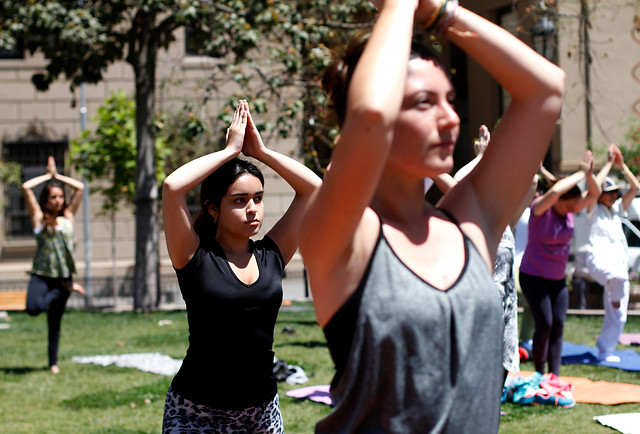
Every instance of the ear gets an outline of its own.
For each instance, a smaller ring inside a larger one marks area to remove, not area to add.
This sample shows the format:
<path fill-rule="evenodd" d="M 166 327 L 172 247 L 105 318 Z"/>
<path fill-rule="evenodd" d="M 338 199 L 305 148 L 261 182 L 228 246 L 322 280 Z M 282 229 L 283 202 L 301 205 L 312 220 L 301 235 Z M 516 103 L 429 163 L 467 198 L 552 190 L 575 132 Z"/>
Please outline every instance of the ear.
<path fill-rule="evenodd" d="M 207 206 L 207 212 L 215 219 L 217 219 L 219 214 L 219 212 L 218 208 L 212 203 Z"/>

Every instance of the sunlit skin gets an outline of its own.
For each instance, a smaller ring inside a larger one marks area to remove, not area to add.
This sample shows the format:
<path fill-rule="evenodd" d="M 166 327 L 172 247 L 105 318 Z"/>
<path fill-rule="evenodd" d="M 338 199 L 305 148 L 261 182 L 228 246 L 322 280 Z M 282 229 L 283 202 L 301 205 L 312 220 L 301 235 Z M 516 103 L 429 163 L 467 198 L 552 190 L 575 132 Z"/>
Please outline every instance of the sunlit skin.
<path fill-rule="evenodd" d="M 449 79 L 443 70 L 430 60 L 416 58 L 409 61 L 403 103 L 395 124 L 393 148 L 389 156 L 388 165 L 404 173 L 410 172 L 421 178 L 449 172 L 453 166 L 453 151 L 459 135 L 460 119 L 454 108 L 455 92 Z"/>
<path fill-rule="evenodd" d="M 259 179 L 252 175 L 247 174 L 238 178 L 229 188 L 226 195 L 222 198 L 219 210 L 213 204 L 208 211 L 218 220 L 218 227 L 216 238 L 219 241 L 229 238 L 246 238 L 257 234 L 262 226 L 264 213 L 263 193 L 264 195 L 263 187 Z"/>

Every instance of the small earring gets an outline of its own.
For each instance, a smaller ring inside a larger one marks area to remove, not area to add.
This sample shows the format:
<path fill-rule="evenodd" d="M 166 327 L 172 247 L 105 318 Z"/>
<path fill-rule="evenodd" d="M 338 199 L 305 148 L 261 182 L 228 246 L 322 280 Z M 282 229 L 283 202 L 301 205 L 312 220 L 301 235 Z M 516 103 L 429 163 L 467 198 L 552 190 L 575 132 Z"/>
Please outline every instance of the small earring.
<path fill-rule="evenodd" d="M 213 220 L 214 224 L 217 224 L 218 222 L 217 216 L 216 218 L 214 215 Z"/>

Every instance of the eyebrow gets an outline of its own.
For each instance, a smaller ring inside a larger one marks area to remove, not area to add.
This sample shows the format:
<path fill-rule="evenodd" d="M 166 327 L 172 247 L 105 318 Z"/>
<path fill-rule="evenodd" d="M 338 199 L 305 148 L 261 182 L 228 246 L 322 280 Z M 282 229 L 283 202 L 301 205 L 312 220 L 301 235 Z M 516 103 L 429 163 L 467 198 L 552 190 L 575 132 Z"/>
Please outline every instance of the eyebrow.
<path fill-rule="evenodd" d="M 237 197 L 248 196 L 252 194 L 250 193 L 233 193 L 235 194 L 230 194 L 223 196 L 226 197 Z M 253 192 L 253 196 L 264 194 L 264 190 L 261 190 L 254 193 Z"/>

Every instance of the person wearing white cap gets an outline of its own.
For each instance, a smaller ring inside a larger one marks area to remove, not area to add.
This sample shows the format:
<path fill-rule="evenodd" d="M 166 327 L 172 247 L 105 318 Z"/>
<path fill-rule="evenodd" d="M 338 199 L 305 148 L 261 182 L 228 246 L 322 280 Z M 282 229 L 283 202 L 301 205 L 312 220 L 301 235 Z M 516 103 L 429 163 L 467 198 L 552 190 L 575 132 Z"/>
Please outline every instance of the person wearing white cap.
<path fill-rule="evenodd" d="M 589 225 L 589 244 L 586 259 L 586 265 L 592 278 L 604 287 L 603 296 L 603 304 L 605 312 L 601 333 L 597 341 L 598 359 L 613 362 L 620 361 L 618 357 L 612 354 L 616 347 L 620 335 L 626 322 L 629 297 L 629 281 L 627 247 L 627 242 L 622 229 L 621 217 L 625 215 L 627 210 L 640 188 L 640 183 L 624 162 L 622 155 L 617 146 L 610 144 L 607 162 L 597 175 L 597 180 L 602 186 L 602 192 L 597 203 L 587 207 L 587 221 Z M 630 187 L 625 193 L 621 194 L 621 187 L 608 177 L 609 172 L 614 164 L 622 171 Z"/>

